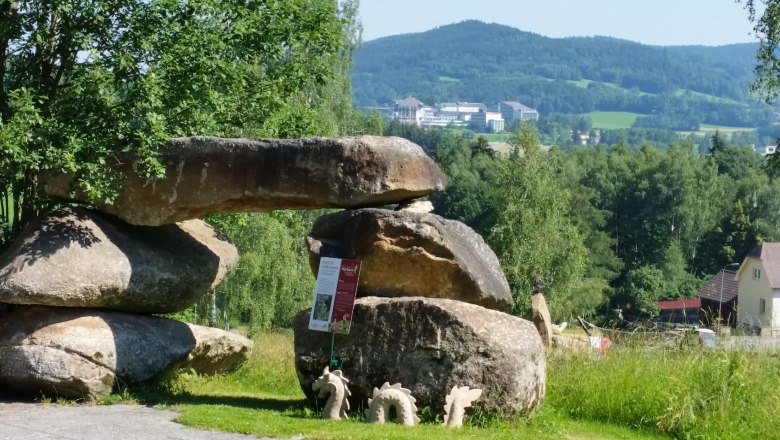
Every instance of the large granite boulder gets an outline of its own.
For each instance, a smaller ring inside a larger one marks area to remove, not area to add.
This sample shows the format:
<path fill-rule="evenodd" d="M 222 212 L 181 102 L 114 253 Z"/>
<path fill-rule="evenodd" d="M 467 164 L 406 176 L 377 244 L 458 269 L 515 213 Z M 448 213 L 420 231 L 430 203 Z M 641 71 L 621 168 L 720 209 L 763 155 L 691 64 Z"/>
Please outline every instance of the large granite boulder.
<path fill-rule="evenodd" d="M 171 367 L 183 370 L 192 370 L 202 375 L 211 375 L 229 372 L 238 368 L 247 360 L 253 347 L 253 342 L 240 334 L 224 331 L 220 329 L 190 324 L 187 324 L 195 340 L 195 345 L 188 355 Z"/>
<path fill-rule="evenodd" d="M 445 219 L 435 214 L 367 208 L 345 211 L 323 216 L 317 219 L 307 240 L 312 269 L 316 275 L 320 256 L 328 256 L 363 260 L 359 288 L 359 296 L 381 296 L 385 297 L 418 296 L 453 299 L 504 311 L 512 310 L 513 301 L 509 286 L 496 255 L 478 234 L 461 222 Z"/>
<path fill-rule="evenodd" d="M 184 310 L 219 282 L 238 263 L 238 253 L 233 245 L 219 237 L 214 229 L 201 220 L 193 220 L 157 227 L 142 227 L 130 225 L 112 216 L 93 211 L 78 209 L 64 209 L 44 217 L 25 232 L 0 258 L 0 302 L 20 304 L 36 304 L 75 307 L 97 307 L 144 313 L 163 313 Z"/>
<path fill-rule="evenodd" d="M 401 383 L 417 400 L 418 409 L 429 405 L 434 411 L 441 410 L 447 394 L 455 385 L 483 389 L 482 398 L 475 404 L 489 410 L 499 410 L 506 414 L 529 414 L 539 408 L 545 397 L 545 353 L 539 334 L 530 322 L 504 313 L 457 301 L 426 298 L 386 298 L 368 297 L 357 300 L 353 315 L 352 328 L 350 335 L 337 335 L 335 339 L 335 355 L 342 358 L 342 372 L 349 380 L 352 407 L 357 408 L 371 397 L 373 388 L 381 386 L 384 382 Z M 322 373 L 329 361 L 331 334 L 307 330 L 310 311 L 303 311 L 294 319 L 296 368 L 302 390 L 310 400 L 315 398 L 311 385 Z"/>
<path fill-rule="evenodd" d="M 0 317 L 0 383 L 7 387 L 33 396 L 48 395 L 93 399 L 109 395 L 115 383 L 122 384 L 142 382 L 174 367 L 192 368 L 204 374 L 233 369 L 246 359 L 252 346 L 252 341 L 237 335 L 223 337 L 225 332 L 214 329 L 207 329 L 164 318 L 90 309 L 32 306 L 20 307 L 13 312 Z"/>
<path fill-rule="evenodd" d="M 154 226 L 198 217 L 210 213 L 227 213 L 292 208 L 346 207 L 377 206 L 419 197 L 444 189 L 446 177 L 432 159 L 417 145 L 402 138 L 362 136 L 347 138 L 314 138 L 293 140 L 247 139 L 227 139 L 207 137 L 175 138 L 160 153 L 160 159 L 166 170 L 166 179 L 145 180 L 136 174 L 134 158 L 122 158 L 111 166 L 125 175 L 125 180 L 114 204 L 96 203 L 100 210 L 117 216 L 133 224 Z M 72 188 L 72 176 L 60 175 L 47 178 L 45 189 L 50 196 L 84 201 L 87 197 Z"/>

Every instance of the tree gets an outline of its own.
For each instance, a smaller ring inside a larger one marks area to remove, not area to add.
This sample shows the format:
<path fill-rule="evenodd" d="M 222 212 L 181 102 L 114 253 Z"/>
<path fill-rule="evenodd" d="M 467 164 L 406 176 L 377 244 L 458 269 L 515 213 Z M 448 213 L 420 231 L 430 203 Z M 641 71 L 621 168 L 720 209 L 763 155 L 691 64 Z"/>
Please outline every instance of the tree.
<path fill-rule="evenodd" d="M 350 24 L 339 12 L 337 0 L 253 0 L 238 2 L 227 0 L 104 0 L 0 1 L 0 164 L 0 226 L 17 231 L 48 203 L 40 190 L 42 176 L 49 172 L 73 172 L 78 188 L 93 198 L 111 201 L 120 178 L 107 167 L 120 153 L 134 153 L 139 159 L 139 174 L 153 179 L 164 176 L 156 158 L 156 152 L 169 137 L 195 135 L 291 137 L 300 133 L 316 133 L 319 89 L 337 75 Z"/>
<path fill-rule="evenodd" d="M 495 177 L 498 163 L 494 151 L 483 137 L 479 137 L 475 142 L 468 142 L 464 139 L 451 143 L 443 143 L 438 145 L 434 156 L 443 170 L 447 174 L 449 183 L 445 190 L 431 196 L 431 200 L 440 215 L 463 222 L 483 235 L 487 235 L 495 223 L 496 197 Z"/>
<path fill-rule="evenodd" d="M 717 152 L 722 151 L 726 148 L 727 145 L 724 139 L 720 136 L 719 131 L 715 130 L 717 131 L 711 136 L 711 142 L 709 150 L 710 154 L 713 154 Z"/>
<path fill-rule="evenodd" d="M 655 316 L 659 309 L 656 303 L 662 299 L 665 294 L 667 287 L 663 272 L 656 267 L 652 266 L 643 266 L 629 271 L 626 276 L 626 280 L 619 290 L 616 300 L 617 304 L 628 309 L 630 304 L 631 313 L 645 318 Z"/>
<path fill-rule="evenodd" d="M 309 306 L 314 280 L 308 261 L 308 253 L 301 238 L 310 230 L 312 222 L 321 211 L 275 211 L 270 213 L 239 214 L 211 216 L 207 220 L 229 236 L 238 249 L 241 257 L 238 267 L 225 278 L 215 289 L 218 323 L 222 327 L 242 325 L 250 334 L 272 328 L 290 328 L 294 315 Z M 211 299 L 207 296 L 185 312 L 176 316 L 191 321 L 205 323 Z"/>
<path fill-rule="evenodd" d="M 765 6 L 764 12 L 758 17 L 756 7 L 757 0 L 744 0 L 745 6 L 748 11 L 750 21 L 754 23 L 754 31 L 759 40 L 759 48 L 756 56 L 757 64 L 754 70 L 756 76 L 752 87 L 754 91 L 761 93 L 768 103 L 774 100 L 780 93 L 780 58 L 777 50 L 780 45 L 780 0 L 760 0 Z M 743 0 L 735 0 L 739 2 Z"/>
<path fill-rule="evenodd" d="M 534 276 L 541 275 L 545 281 L 545 294 L 553 316 L 559 318 L 582 312 L 572 308 L 576 294 L 585 269 L 587 254 L 582 238 L 567 215 L 570 196 L 557 175 L 557 151 L 546 153 L 541 149 L 535 128 L 523 123 L 513 142 L 514 150 L 510 157 L 502 160 L 497 178 L 497 220 L 487 239 L 498 256 L 509 281 L 515 301 L 514 313 L 523 314 L 529 306 Z"/>

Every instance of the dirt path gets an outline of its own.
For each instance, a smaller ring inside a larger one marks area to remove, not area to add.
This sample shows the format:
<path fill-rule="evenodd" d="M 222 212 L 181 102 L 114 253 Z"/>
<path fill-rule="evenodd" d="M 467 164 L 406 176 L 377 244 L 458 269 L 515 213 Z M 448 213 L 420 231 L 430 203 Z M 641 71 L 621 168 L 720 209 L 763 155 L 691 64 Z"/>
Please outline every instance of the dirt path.
<path fill-rule="evenodd" d="M 122 440 L 149 439 L 196 440 L 258 440 L 254 436 L 197 430 L 186 427 L 173 421 L 178 415 L 175 411 L 159 410 L 139 405 L 67 405 L 24 403 L 0 403 L 0 440 L 32 439 L 37 440 Z"/>

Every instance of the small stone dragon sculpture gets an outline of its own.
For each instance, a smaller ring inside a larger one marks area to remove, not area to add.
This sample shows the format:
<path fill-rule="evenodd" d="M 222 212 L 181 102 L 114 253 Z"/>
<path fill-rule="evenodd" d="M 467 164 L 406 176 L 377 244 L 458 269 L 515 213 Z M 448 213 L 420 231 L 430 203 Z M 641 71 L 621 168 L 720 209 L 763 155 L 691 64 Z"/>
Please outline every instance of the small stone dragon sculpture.
<path fill-rule="evenodd" d="M 342 376 L 342 370 L 329 371 L 329 367 L 326 366 L 322 375 L 312 384 L 312 388 L 315 392 L 319 391 L 317 398 L 323 398 L 329 394 L 329 397 L 323 411 L 323 418 L 338 420 L 343 418 L 347 418 L 347 412 L 350 408 L 348 398 L 351 394 L 347 387 L 349 380 Z"/>
<path fill-rule="evenodd" d="M 391 407 L 395 408 L 395 412 L 399 423 L 406 426 L 416 426 L 420 421 L 416 414 L 417 409 L 415 403 L 416 399 L 412 397 L 409 389 L 402 388 L 400 382 L 390 386 L 388 382 L 385 382 L 380 389 L 374 388 L 373 393 L 373 398 L 368 400 L 369 407 L 365 411 L 367 421 L 373 423 L 384 424 L 387 420 Z"/>
<path fill-rule="evenodd" d="M 482 389 L 471 389 L 467 386 L 459 387 L 454 385 L 450 393 L 446 396 L 444 408 L 445 414 L 443 424 L 448 427 L 461 427 L 463 423 L 463 419 L 465 414 L 465 408 L 470 407 L 472 403 L 480 397 L 482 393 Z"/>

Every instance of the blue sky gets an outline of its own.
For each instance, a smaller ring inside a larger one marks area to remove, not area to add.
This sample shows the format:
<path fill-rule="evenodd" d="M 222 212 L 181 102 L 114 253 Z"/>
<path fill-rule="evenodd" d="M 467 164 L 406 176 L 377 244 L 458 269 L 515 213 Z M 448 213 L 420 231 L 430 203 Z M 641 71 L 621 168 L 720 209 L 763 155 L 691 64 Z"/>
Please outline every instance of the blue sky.
<path fill-rule="evenodd" d="M 738 4 L 733 0 L 481 0 L 360 0 L 360 13 L 364 28 L 363 39 L 367 41 L 384 36 L 425 31 L 442 25 L 473 19 L 504 24 L 524 30 L 552 37 L 605 35 L 655 45 L 670 45 L 693 44 L 716 45 L 756 41 L 751 32 L 752 28 L 742 4 Z"/>

